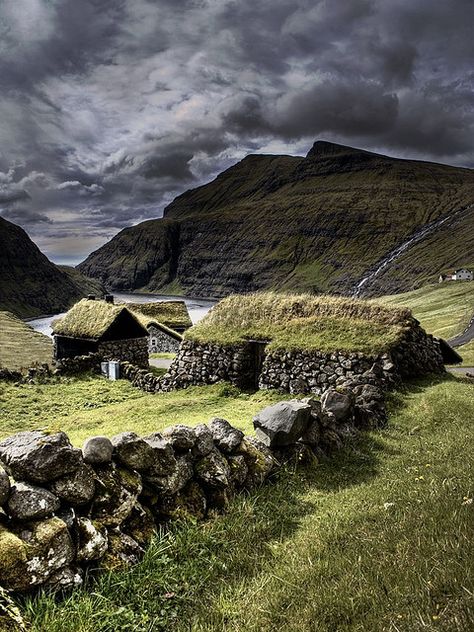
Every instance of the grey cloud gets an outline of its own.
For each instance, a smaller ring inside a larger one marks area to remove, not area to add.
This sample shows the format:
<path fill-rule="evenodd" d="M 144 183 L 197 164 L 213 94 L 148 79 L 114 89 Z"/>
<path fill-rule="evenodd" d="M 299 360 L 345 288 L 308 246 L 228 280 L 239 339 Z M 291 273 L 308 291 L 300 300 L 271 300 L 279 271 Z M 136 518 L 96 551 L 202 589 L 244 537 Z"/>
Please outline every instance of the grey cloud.
<path fill-rule="evenodd" d="M 31 225 L 31 235 L 51 253 L 74 252 L 79 260 L 124 226 L 161 215 L 164 206 L 181 191 L 209 179 L 247 153 L 263 151 L 273 142 L 287 152 L 309 147 L 317 136 L 397 155 L 474 165 L 474 119 L 472 74 L 474 5 L 471 0 L 438 3 L 431 0 L 350 0 L 174 0 L 61 0 L 3 0 L 0 6 L 0 205 L 21 224 Z"/>

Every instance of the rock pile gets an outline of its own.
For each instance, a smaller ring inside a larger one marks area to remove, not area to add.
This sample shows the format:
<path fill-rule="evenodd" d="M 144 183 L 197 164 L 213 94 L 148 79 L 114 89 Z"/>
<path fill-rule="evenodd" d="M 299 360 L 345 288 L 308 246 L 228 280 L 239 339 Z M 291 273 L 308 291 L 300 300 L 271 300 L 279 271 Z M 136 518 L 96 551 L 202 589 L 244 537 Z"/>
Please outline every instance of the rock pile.
<path fill-rule="evenodd" d="M 234 494 L 262 483 L 284 462 L 290 459 L 318 456 L 340 446 L 347 435 L 354 433 L 357 427 L 383 418 L 383 399 L 378 388 L 369 384 L 359 384 L 354 392 L 347 388 L 326 390 L 320 402 L 312 399 L 284 401 L 265 409 L 255 417 L 256 438 L 247 436 L 224 419 L 217 418 L 195 427 L 177 425 L 142 438 L 133 432 L 124 432 L 110 439 L 100 436 L 88 438 L 81 450 L 73 447 L 65 433 L 20 432 L 0 442 L 0 586 L 8 590 L 25 593 L 39 587 L 54 590 L 67 589 L 82 584 L 85 569 L 113 569 L 138 562 L 158 526 L 172 519 L 189 515 L 201 520 L 211 512 L 225 510 Z"/>

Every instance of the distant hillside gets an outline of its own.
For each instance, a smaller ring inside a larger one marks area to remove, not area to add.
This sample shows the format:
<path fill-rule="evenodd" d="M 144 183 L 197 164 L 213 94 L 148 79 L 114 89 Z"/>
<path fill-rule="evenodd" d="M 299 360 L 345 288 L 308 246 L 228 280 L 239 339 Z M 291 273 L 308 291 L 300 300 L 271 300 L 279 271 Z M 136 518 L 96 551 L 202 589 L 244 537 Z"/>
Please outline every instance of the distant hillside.
<path fill-rule="evenodd" d="M 213 182 L 189 191 L 178 197 L 166 208 L 163 219 L 151 220 L 125 230 L 86 259 L 78 268 L 85 274 L 101 280 L 112 289 L 169 292 L 200 296 L 223 296 L 233 292 L 245 292 L 267 289 L 353 294 L 363 279 L 368 277 L 359 294 L 365 296 L 409 290 L 435 278 L 440 270 L 474 259 L 474 176 L 473 170 L 424 162 L 396 159 L 353 148 L 317 141 L 306 157 L 251 155 L 218 176 Z"/>
<path fill-rule="evenodd" d="M 51 364 L 52 360 L 53 349 L 52 340 L 47 336 L 34 330 L 24 322 L 12 314 L 6 311 L 0 311 L 0 366 L 12 370 L 16 370 L 42 364 Z"/>
<path fill-rule="evenodd" d="M 100 283 L 92 282 L 73 269 L 61 270 L 46 257 L 31 240 L 22 228 L 0 217 L 0 310 L 5 310 L 23 318 L 56 313 L 63 311 L 89 292 L 92 287 L 95 293 L 102 287 Z"/>

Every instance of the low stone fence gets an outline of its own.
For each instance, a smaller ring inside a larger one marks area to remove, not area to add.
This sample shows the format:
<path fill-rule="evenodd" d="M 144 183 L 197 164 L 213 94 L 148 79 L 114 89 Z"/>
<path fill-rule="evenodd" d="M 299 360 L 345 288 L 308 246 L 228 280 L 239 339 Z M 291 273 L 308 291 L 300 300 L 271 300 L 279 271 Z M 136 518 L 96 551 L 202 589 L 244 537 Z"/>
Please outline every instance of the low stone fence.
<path fill-rule="evenodd" d="M 65 590 L 81 584 L 86 570 L 113 569 L 137 562 L 159 526 L 175 518 L 188 516 L 203 519 L 212 512 L 225 510 L 234 494 L 262 484 L 286 461 L 294 458 L 298 462 L 318 458 L 341 446 L 344 439 L 358 428 L 377 425 L 384 420 L 384 398 L 382 389 L 367 383 L 357 383 L 351 389 L 327 389 L 319 402 L 313 399 L 284 401 L 265 409 L 254 418 L 257 437 L 249 437 L 223 419 L 215 418 L 206 425 L 191 427 L 180 424 L 141 438 L 132 432 L 124 432 L 112 438 L 92 437 L 85 442 L 82 450 L 73 447 L 65 433 L 21 432 L 0 442 L 0 586 L 15 592 L 29 592 L 35 589 Z"/>
<path fill-rule="evenodd" d="M 102 357 L 100 353 L 88 353 L 90 354 L 77 356 L 69 358 L 64 358 L 55 360 L 55 374 L 73 375 L 89 371 L 100 373 L 100 368 Z"/>

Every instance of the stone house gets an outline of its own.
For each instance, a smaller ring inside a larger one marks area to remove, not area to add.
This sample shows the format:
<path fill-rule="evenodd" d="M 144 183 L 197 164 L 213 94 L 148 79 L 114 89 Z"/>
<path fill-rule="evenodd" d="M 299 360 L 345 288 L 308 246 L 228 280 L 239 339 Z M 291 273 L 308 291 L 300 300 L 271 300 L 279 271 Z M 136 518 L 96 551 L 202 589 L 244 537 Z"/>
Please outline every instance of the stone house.
<path fill-rule="evenodd" d="M 330 386 L 344 386 L 347 381 L 374 374 L 389 382 L 424 374 L 445 372 L 444 365 L 447 361 L 446 348 L 438 340 L 424 331 L 408 309 L 402 308 L 391 308 L 366 301 L 336 297 L 303 296 L 269 294 L 234 296 L 223 299 L 202 321 L 186 332 L 178 354 L 161 382 L 163 390 L 224 381 L 228 381 L 243 389 L 275 389 L 293 393 L 307 393 L 320 394 Z"/>
<path fill-rule="evenodd" d="M 93 296 L 78 302 L 60 319 L 53 323 L 54 351 L 54 358 L 60 360 L 90 353 L 98 353 L 103 360 L 116 360 L 127 361 L 140 366 L 148 366 L 148 332 L 146 328 L 132 312 L 123 305 L 115 305 L 109 301 L 95 300 Z"/>
<path fill-rule="evenodd" d="M 149 353 L 172 353 L 176 354 L 183 339 L 181 334 L 167 327 L 161 323 L 151 320 L 147 322 L 146 326 L 148 333 L 148 349 Z"/>
<path fill-rule="evenodd" d="M 439 277 L 439 283 L 447 281 L 472 281 L 474 278 L 474 272 L 465 268 L 461 268 L 454 271 L 450 274 L 441 274 Z"/>

